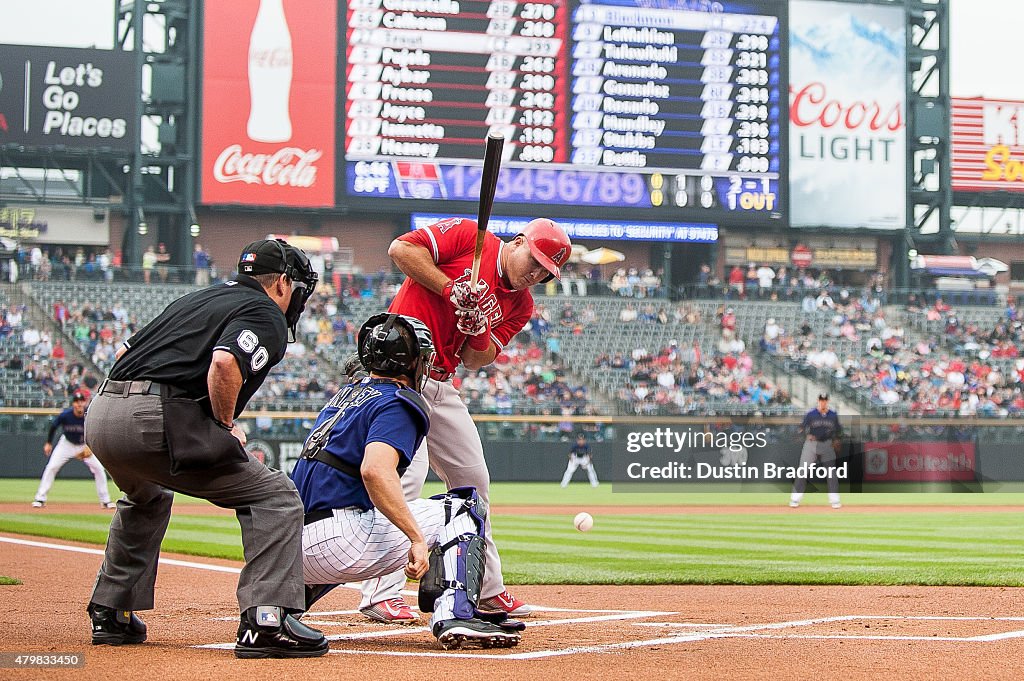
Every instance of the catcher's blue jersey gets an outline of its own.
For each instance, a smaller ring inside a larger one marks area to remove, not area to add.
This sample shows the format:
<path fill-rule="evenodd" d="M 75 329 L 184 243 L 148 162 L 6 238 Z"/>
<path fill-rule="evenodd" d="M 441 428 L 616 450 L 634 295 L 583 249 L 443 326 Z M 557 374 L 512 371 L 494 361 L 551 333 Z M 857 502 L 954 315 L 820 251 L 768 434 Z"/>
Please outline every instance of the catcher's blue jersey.
<path fill-rule="evenodd" d="M 344 387 L 330 400 L 320 413 L 311 433 L 311 438 L 342 409 L 343 413 L 331 428 L 323 449 L 357 471 L 362 462 L 366 446 L 374 442 L 386 443 L 399 452 L 399 468 L 404 470 L 410 463 L 423 437 L 422 419 L 414 413 L 413 407 L 396 395 L 400 386 L 395 382 L 367 379 Z M 348 474 L 319 461 L 302 458 L 297 463 L 291 475 L 302 499 L 306 512 L 351 507 L 367 510 L 374 508 L 361 477 Z"/>

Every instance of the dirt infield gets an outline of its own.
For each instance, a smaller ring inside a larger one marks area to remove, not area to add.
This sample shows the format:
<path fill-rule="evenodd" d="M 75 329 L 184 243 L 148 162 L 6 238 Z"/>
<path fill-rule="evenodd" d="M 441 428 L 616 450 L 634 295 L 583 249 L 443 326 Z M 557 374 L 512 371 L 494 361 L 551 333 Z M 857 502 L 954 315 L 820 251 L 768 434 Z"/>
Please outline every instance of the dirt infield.
<path fill-rule="evenodd" d="M 580 678 L 735 679 L 1017 679 L 1024 650 L 1024 621 L 1020 588 L 662 586 L 658 587 L 524 586 L 515 591 L 540 607 L 518 648 L 500 651 L 440 651 L 425 628 L 369 624 L 352 611 L 358 604 L 357 592 L 340 588 L 324 599 L 306 620 L 332 637 L 330 656 L 313 660 L 237 661 L 229 651 L 237 621 L 234 591 L 239 563 L 165 554 L 158 581 L 156 610 L 142 614 L 150 629 L 147 644 L 119 648 L 91 647 L 85 606 L 101 556 L 99 547 L 0 534 L 0 574 L 23 580 L 23 585 L 0 587 L 4 607 L 0 609 L 0 659 L 7 661 L 9 653 L 84 653 L 85 669 L 0 669 L 1 678 L 156 678 L 306 681 L 311 678 L 492 678 L 548 681 L 573 675 Z"/>

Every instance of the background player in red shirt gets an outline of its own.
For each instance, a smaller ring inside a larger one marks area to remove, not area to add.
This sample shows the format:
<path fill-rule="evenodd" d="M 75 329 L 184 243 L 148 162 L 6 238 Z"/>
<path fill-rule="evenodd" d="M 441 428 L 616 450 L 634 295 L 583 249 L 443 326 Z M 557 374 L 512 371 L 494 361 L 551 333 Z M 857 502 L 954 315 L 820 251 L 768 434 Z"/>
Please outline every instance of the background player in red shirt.
<path fill-rule="evenodd" d="M 426 388 L 421 392 L 431 410 L 429 434 L 402 479 L 406 500 L 419 498 L 429 465 L 447 486 L 475 486 L 482 501 L 489 502 L 489 477 L 479 433 L 451 378 L 460 362 L 470 371 L 486 366 L 525 325 L 534 311 L 530 287 L 559 275 L 571 252 L 571 242 L 560 226 L 543 217 L 529 222 L 523 232 L 507 243 L 488 232 L 485 237 L 476 291 L 470 282 L 477 227 L 472 219 L 450 218 L 397 238 L 387 253 L 407 277 L 388 311 L 414 316 L 424 321 L 433 336 L 437 355 Z M 392 575 L 363 583 L 362 613 L 376 620 L 393 622 L 410 621 L 417 618 L 399 596 L 406 577 L 400 570 Z M 509 593 L 504 586 L 499 555 L 493 542 L 487 544 L 486 567 L 479 610 L 502 611 L 516 617 L 528 616 L 532 608 Z M 491 534 L 488 519 L 486 533 Z"/>

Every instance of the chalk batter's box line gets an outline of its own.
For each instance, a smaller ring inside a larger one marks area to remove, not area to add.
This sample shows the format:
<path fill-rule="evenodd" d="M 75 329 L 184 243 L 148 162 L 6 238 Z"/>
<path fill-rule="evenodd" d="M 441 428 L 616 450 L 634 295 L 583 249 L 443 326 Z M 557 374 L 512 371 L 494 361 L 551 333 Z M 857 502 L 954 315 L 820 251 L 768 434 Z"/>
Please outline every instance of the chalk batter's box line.
<path fill-rule="evenodd" d="M 1017 622 L 1024 621 L 1021 617 L 972 617 L 847 615 L 829 617 L 769 623 L 759 625 L 714 627 L 706 631 L 639 641 L 622 642 L 499 655 L 494 654 L 421 651 L 380 651 L 344 649 L 332 650 L 335 654 L 361 654 L 403 657 L 445 657 L 517 660 L 537 659 L 569 655 L 607 652 L 616 650 L 701 641 L 722 638 L 743 638 L 810 639 L 833 640 L 856 638 L 870 640 L 933 641 L 960 642 L 989 642 L 1024 637 L 1024 630 L 969 637 L 891 636 L 808 635 L 796 634 L 768 634 L 759 632 L 776 631 L 789 628 L 863 619 L 898 620 L 1002 621 Z M 689 623 L 633 623 L 638 626 L 670 626 L 688 627 L 693 625 Z"/>
<path fill-rule="evenodd" d="M 650 617 L 662 617 L 678 614 L 674 612 L 656 611 L 616 611 L 610 614 L 550 620 L 530 621 L 527 629 L 539 627 L 598 622 L 619 621 Z M 429 627 L 410 627 L 404 626 L 400 628 L 355 633 L 327 635 L 328 641 L 341 641 L 378 638 L 379 637 L 396 637 L 421 633 L 430 631 Z M 235 643 L 214 643 L 192 646 L 197 648 L 214 649 L 232 649 Z M 343 622 L 326 620 L 315 622 L 321 626 L 336 626 L 348 624 Z M 490 658 L 508 656 L 489 654 L 477 654 L 476 656 Z M 432 654 L 430 650 L 421 652 L 410 652 L 411 655 Z M 474 656 L 473 654 L 458 653 L 454 656 Z M 341 652 L 365 652 L 370 653 L 374 651 L 337 651 Z M 303 622 L 312 623 L 304 617 Z M 224 620 L 229 618 L 214 618 L 218 620 Z"/>
<path fill-rule="evenodd" d="M 356 654 L 404 657 L 438 657 L 524 660 L 603 652 L 616 650 L 729 638 L 841 640 L 852 639 L 905 641 L 990 642 L 1024 637 L 1024 631 L 1014 631 L 968 637 L 952 637 L 885 635 L 822 635 L 775 633 L 762 633 L 792 628 L 856 620 L 953 621 L 990 621 L 1022 622 L 1024 618 L 1015 617 L 845 615 L 742 626 L 665 622 L 632 623 L 636 626 L 678 628 L 707 627 L 707 630 L 652 639 L 506 654 L 432 651 L 390 651 L 347 649 L 331 649 L 331 654 Z M 561 624 L 632 619 L 668 615 L 672 613 L 624 612 L 618 615 L 612 615 L 532 622 L 527 627 L 550 626 Z M 329 640 L 348 640 L 427 632 L 426 626 L 409 629 L 331 636 Z M 214 644 L 200 647 L 215 648 L 231 648 L 234 644 Z"/>

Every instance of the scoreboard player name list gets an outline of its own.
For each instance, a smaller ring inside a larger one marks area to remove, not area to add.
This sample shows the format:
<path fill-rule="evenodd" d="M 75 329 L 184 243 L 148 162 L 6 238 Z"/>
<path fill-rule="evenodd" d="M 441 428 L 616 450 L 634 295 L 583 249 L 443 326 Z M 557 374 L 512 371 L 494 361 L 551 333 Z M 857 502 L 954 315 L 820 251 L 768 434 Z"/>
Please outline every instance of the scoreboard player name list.
<path fill-rule="evenodd" d="M 565 2 L 477 2 L 466 0 L 359 0 L 348 4 L 346 156 L 350 160 L 379 160 L 386 157 L 439 160 L 477 159 L 482 137 L 496 131 L 506 136 L 505 160 L 591 167 L 664 169 L 760 174 L 778 170 L 771 159 L 778 151 L 778 71 L 777 18 L 772 16 L 655 9 L 595 4 L 572 5 Z"/>

